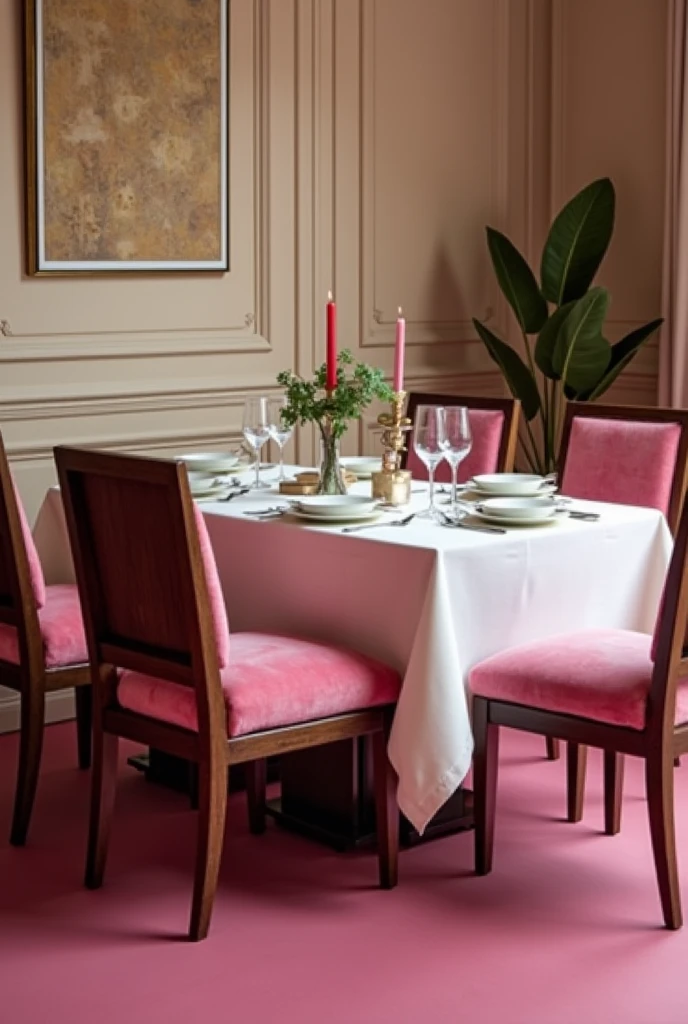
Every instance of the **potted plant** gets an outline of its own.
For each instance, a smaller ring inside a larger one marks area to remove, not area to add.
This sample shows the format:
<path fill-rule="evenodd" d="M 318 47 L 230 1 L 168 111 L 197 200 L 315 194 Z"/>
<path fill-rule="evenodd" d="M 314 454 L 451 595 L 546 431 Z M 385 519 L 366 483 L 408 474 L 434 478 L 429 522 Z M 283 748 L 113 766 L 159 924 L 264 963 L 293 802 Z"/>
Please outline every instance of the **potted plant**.
<path fill-rule="evenodd" d="M 290 371 L 281 371 L 277 377 L 278 383 L 284 387 L 287 403 L 282 413 L 284 423 L 289 426 L 311 422 L 316 424 L 320 432 L 321 450 L 320 480 L 318 494 L 343 494 L 346 488 L 339 460 L 339 443 L 351 420 L 358 419 L 366 408 L 376 399 L 390 403 L 393 397 L 392 389 L 384 380 L 383 371 L 355 361 L 350 351 L 342 350 L 337 357 L 337 385 L 330 393 L 326 388 L 326 364 L 317 368 L 313 380 L 306 380 Z"/>
<path fill-rule="evenodd" d="M 472 320 L 491 357 L 498 364 L 513 396 L 521 401 L 527 434 L 520 439 L 527 462 L 534 472 L 545 473 L 556 470 L 566 400 L 593 401 L 602 396 L 663 321 L 658 318 L 632 331 L 612 346 L 603 334 L 610 297 L 606 288 L 591 285 L 609 246 L 614 226 L 615 194 L 612 180 L 605 178 L 592 182 L 569 201 L 553 221 L 542 252 L 539 283 L 525 259 L 506 236 L 493 228 L 487 227 L 488 248 L 499 285 L 516 318 L 524 344 L 525 359 L 481 321 Z M 539 417 L 541 438 L 536 438 L 532 424 Z"/>

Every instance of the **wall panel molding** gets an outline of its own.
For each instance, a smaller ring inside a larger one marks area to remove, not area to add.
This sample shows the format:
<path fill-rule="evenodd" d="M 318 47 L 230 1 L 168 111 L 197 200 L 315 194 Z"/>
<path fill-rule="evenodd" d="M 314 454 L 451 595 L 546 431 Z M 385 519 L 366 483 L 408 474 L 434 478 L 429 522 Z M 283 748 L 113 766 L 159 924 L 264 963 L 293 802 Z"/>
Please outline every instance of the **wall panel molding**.
<path fill-rule="evenodd" d="M 360 50 L 359 73 L 360 107 L 360 184 L 361 236 L 360 343 L 362 348 L 388 347 L 394 345 L 396 307 L 385 308 L 378 290 L 378 265 L 381 258 L 389 259 L 394 249 L 388 246 L 382 253 L 376 227 L 379 186 L 376 175 L 377 97 L 377 75 L 385 75 L 385 63 L 379 59 L 375 26 L 380 0 L 360 0 Z M 464 11 L 476 19 L 480 16 L 490 18 L 490 57 L 492 66 L 486 65 L 485 92 L 481 98 L 490 144 L 489 164 L 483 171 L 489 197 L 487 219 L 496 224 L 509 204 L 508 190 L 509 146 L 509 33 L 510 5 L 502 0 L 482 0 L 480 6 L 463 4 Z M 443 319 L 414 319 L 412 313 L 407 319 L 407 345 L 426 346 L 475 339 L 471 318 Z M 488 299 L 474 311 L 482 319 L 498 318 L 501 327 L 503 320 L 503 302 L 493 276 L 489 274 L 484 286 Z M 456 98 L 448 94 L 445 111 L 428 111 L 428 117 L 434 118 L 438 131 L 451 135 L 460 129 L 450 121 Z M 456 0 L 447 0 L 447 11 L 456 10 Z M 404 218 L 409 211 L 399 210 L 399 217 Z"/>

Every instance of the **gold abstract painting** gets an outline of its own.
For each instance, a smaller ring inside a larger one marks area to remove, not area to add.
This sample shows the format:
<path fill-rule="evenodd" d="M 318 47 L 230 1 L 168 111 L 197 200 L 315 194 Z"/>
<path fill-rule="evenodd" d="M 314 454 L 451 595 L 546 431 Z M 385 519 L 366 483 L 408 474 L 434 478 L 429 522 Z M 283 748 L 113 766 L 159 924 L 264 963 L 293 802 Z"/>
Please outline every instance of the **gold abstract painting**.
<path fill-rule="evenodd" d="M 27 0 L 27 60 L 29 269 L 32 273 L 228 269 L 227 180 L 227 37 L 228 0 Z"/>

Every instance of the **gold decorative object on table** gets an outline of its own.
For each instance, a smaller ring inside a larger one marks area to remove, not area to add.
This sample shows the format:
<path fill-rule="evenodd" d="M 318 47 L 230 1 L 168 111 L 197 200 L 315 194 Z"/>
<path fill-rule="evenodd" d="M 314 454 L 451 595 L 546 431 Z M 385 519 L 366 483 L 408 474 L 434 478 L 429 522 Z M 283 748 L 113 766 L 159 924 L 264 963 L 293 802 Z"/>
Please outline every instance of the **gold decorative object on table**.
<path fill-rule="evenodd" d="M 402 452 L 406 451 L 406 435 L 412 428 L 411 420 L 403 416 L 402 412 L 406 395 L 404 391 L 394 392 L 390 414 L 385 413 L 378 415 L 378 422 L 384 429 L 382 435 L 382 443 L 384 447 L 381 470 L 372 473 L 372 496 L 396 506 L 409 504 L 411 494 L 411 472 L 400 468 Z"/>

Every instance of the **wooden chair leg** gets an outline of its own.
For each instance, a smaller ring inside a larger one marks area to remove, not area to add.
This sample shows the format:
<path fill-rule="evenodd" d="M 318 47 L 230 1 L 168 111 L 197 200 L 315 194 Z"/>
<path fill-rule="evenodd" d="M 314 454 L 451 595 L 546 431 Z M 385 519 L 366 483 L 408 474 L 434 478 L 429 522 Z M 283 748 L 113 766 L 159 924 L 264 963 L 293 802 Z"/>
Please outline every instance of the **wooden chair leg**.
<path fill-rule="evenodd" d="M 39 773 L 43 739 L 45 707 L 45 694 L 41 691 L 21 694 L 20 724 L 21 732 L 15 798 L 10 838 L 11 845 L 21 846 L 25 844 L 35 798 Z"/>
<path fill-rule="evenodd" d="M 85 883 L 88 888 L 93 889 L 99 888 L 102 884 L 109 843 L 109 838 L 116 790 L 119 740 L 117 736 L 95 730 L 93 738 L 93 764 L 91 790 L 91 802 Z"/>
<path fill-rule="evenodd" d="M 399 826 L 400 816 L 396 798 L 396 775 L 388 757 L 387 748 L 389 731 L 385 729 L 372 734 L 374 779 L 380 886 L 385 889 L 393 889 L 397 884 L 398 876 Z"/>
<path fill-rule="evenodd" d="M 90 685 L 75 687 L 76 720 L 78 755 L 78 764 L 81 769 L 89 769 L 91 764 L 92 728 L 92 689 Z"/>
<path fill-rule="evenodd" d="M 546 752 L 548 760 L 558 760 L 560 757 L 560 742 L 558 739 L 551 737 L 546 737 Z"/>
<path fill-rule="evenodd" d="M 489 701 L 483 698 L 475 697 L 473 705 L 473 719 L 475 747 L 473 777 L 474 788 L 475 848 L 475 870 L 477 875 L 486 875 L 492 870 L 498 765 L 499 727 L 489 722 Z"/>
<path fill-rule="evenodd" d="M 582 817 L 585 787 L 587 756 L 587 747 L 571 742 L 567 742 L 567 821 L 574 823 L 580 821 Z"/>
<path fill-rule="evenodd" d="M 673 773 L 673 760 L 670 754 L 664 757 L 660 755 L 646 758 L 646 787 L 651 836 L 655 866 L 664 920 L 667 928 L 674 930 L 682 926 L 682 917 L 676 856 L 674 822 Z"/>
<path fill-rule="evenodd" d="M 266 795 L 267 763 L 266 759 L 261 759 L 244 764 L 250 833 L 257 835 L 264 833 L 266 826 Z"/>
<path fill-rule="evenodd" d="M 225 759 L 216 758 L 213 762 L 205 761 L 199 765 L 199 812 L 197 853 L 189 936 L 192 941 L 200 941 L 207 936 L 218 879 L 225 829 L 228 779 Z"/>
<path fill-rule="evenodd" d="M 606 835 L 616 835 L 620 830 L 624 767 L 624 757 L 616 752 L 604 750 L 604 830 Z"/>

